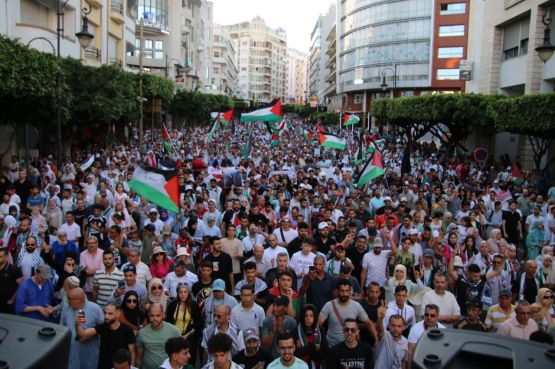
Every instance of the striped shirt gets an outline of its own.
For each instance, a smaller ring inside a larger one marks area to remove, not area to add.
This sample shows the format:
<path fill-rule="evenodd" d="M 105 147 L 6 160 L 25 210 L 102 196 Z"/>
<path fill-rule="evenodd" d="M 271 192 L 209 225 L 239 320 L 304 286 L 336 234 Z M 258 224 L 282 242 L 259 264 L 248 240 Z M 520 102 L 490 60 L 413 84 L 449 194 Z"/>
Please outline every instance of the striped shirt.
<path fill-rule="evenodd" d="M 510 313 L 506 314 L 500 306 L 497 304 L 490 307 L 487 314 L 485 321 L 486 326 L 492 331 L 495 332 L 498 330 L 502 323 L 511 318 L 515 316 L 515 310 L 514 305 L 511 305 Z"/>
<path fill-rule="evenodd" d="M 93 283 L 93 287 L 98 290 L 97 300 L 96 302 L 99 306 L 103 307 L 107 304 L 115 289 L 117 288 L 118 282 L 124 280 L 124 275 L 122 271 L 116 268 L 115 268 L 113 272 L 111 273 L 106 272 L 105 268 L 96 271 L 94 276 Z"/>

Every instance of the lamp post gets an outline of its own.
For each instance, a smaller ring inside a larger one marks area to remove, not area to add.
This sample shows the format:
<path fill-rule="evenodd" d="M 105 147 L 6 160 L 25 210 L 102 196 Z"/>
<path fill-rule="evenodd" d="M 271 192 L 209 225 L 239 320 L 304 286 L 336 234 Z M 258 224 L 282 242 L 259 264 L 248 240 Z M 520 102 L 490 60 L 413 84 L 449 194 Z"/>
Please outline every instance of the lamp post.
<path fill-rule="evenodd" d="M 176 62 L 174 65 L 176 69 L 176 75 L 175 77 L 176 79 L 182 75 L 178 74 L 180 73 L 180 70 L 184 67 L 179 63 L 181 63 L 179 60 L 174 58 L 170 59 L 167 58 L 167 53 L 166 56 L 166 64 L 165 75 L 167 79 L 169 76 L 169 69 L 170 63 L 174 61 Z"/>
<path fill-rule="evenodd" d="M 545 63 L 551 58 L 555 50 L 555 46 L 550 43 L 550 29 L 549 25 L 552 23 L 552 19 L 546 12 L 542 18 L 542 23 L 545 25 L 543 43 L 539 46 L 534 49 L 538 54 L 539 58 Z"/>
<path fill-rule="evenodd" d="M 34 41 L 38 39 L 48 42 L 53 47 L 53 52 L 59 60 L 61 57 L 61 40 L 64 36 L 64 10 L 69 0 L 61 1 L 56 0 L 56 33 L 57 47 L 54 47 L 53 43 L 44 37 L 36 37 L 30 40 L 27 44 L 29 46 Z M 57 135 L 56 139 L 57 153 L 57 160 L 58 170 L 61 166 L 63 160 L 62 155 L 63 151 L 62 144 L 61 121 L 62 121 L 62 108 L 63 100 L 61 94 L 61 74 L 60 67 L 58 64 L 58 69 L 56 75 L 56 95 L 57 107 L 56 127 Z M 95 37 L 88 30 L 88 20 L 87 16 L 92 11 L 88 8 L 83 8 L 83 27 L 81 31 L 75 34 L 82 47 L 89 47 L 91 40 Z"/>
<path fill-rule="evenodd" d="M 394 64 L 393 68 L 388 67 L 384 68 L 381 70 L 382 80 L 382 84 L 380 85 L 381 89 L 385 92 L 388 88 L 388 84 L 386 82 L 386 71 L 391 71 L 393 75 L 393 80 L 392 97 L 395 97 L 395 93 L 397 85 L 397 70 L 398 64 Z"/>

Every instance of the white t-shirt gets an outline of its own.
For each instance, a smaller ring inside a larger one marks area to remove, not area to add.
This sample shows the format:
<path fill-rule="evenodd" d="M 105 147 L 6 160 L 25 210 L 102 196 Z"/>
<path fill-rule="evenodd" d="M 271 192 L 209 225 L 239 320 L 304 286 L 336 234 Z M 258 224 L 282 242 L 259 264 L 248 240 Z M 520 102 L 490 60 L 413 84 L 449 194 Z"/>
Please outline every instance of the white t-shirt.
<path fill-rule="evenodd" d="M 423 320 L 415 324 L 411 329 L 408 336 L 408 342 L 414 344 L 416 344 L 420 338 L 426 330 L 424 326 L 425 321 Z M 445 326 L 438 322 L 436 328 L 443 329 L 447 328 Z"/>
<path fill-rule="evenodd" d="M 278 241 L 279 242 L 284 242 L 284 241 L 288 244 L 294 239 L 298 236 L 298 232 L 292 229 L 288 231 L 283 230 L 280 228 L 278 228 L 273 231 L 273 233 Z M 285 241 L 282 237 L 282 232 L 285 239 Z"/>
<path fill-rule="evenodd" d="M 299 252 L 294 253 L 290 260 L 289 265 L 291 267 L 295 270 L 295 275 L 300 276 L 302 272 L 302 275 L 307 275 L 309 271 L 309 267 L 314 265 L 314 260 L 315 254 L 311 252 L 307 255 L 303 255 L 302 251 L 297 251 Z"/>
<path fill-rule="evenodd" d="M 380 254 L 376 255 L 373 251 L 367 252 L 364 256 L 362 262 L 362 268 L 367 269 L 367 274 L 364 287 L 366 287 L 372 282 L 378 282 L 381 286 L 385 286 L 387 280 L 386 271 L 388 260 L 391 250 L 382 250 Z"/>
<path fill-rule="evenodd" d="M 277 255 L 281 253 L 284 253 L 288 255 L 287 251 L 284 247 L 280 246 L 276 246 L 275 248 L 269 247 L 265 249 L 263 257 L 271 262 L 271 268 L 276 267 L 277 259 Z M 289 255 L 288 258 L 289 260 Z"/>
<path fill-rule="evenodd" d="M 443 295 L 439 295 L 433 290 L 426 293 L 423 297 L 422 301 L 421 306 L 425 306 L 429 304 L 434 304 L 439 307 L 440 315 L 460 315 L 460 307 L 457 302 L 455 296 L 451 292 L 445 291 Z M 422 309 L 422 314 L 424 313 L 424 309 Z"/>
<path fill-rule="evenodd" d="M 74 223 L 70 225 L 67 223 L 65 223 L 60 226 L 60 230 L 58 231 L 65 231 L 67 235 L 67 239 L 71 241 L 75 242 L 76 239 L 81 237 L 81 231 L 79 226 L 75 223 Z"/>

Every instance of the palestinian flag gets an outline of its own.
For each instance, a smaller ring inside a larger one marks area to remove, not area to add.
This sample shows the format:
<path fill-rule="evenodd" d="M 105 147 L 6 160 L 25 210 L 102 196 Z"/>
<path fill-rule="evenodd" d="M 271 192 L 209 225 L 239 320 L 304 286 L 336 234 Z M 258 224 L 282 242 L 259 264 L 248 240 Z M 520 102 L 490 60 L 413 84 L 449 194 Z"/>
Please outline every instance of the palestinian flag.
<path fill-rule="evenodd" d="M 281 120 L 283 117 L 281 106 L 281 101 L 279 98 L 272 101 L 268 107 L 263 108 L 253 111 L 249 113 L 243 113 L 240 120 L 241 122 L 256 121 L 262 121 L 275 122 Z"/>
<path fill-rule="evenodd" d="M 277 133 L 272 133 L 270 149 L 271 147 L 272 149 L 278 146 L 280 141 L 279 137 L 281 136 Z"/>
<path fill-rule="evenodd" d="M 343 117 L 342 122 L 344 126 L 346 126 L 358 124 L 360 123 L 360 119 L 357 115 L 353 114 L 347 115 L 349 114 L 343 114 Z"/>
<path fill-rule="evenodd" d="M 303 128 L 301 130 L 303 135 L 305 138 L 305 139 L 309 140 L 314 138 L 314 134 L 311 132 Z"/>
<path fill-rule="evenodd" d="M 288 130 L 288 123 L 287 119 L 284 118 L 279 124 L 277 127 L 278 131 L 279 129 L 280 134 L 287 130 Z"/>
<path fill-rule="evenodd" d="M 249 133 L 249 137 L 247 142 L 244 144 L 242 152 L 242 157 L 245 161 L 246 160 L 251 156 L 253 145 L 252 140 L 253 142 L 253 135 L 252 128 Z"/>
<path fill-rule="evenodd" d="M 372 156 L 368 160 L 355 182 L 359 188 L 363 187 L 365 184 L 371 181 L 376 178 L 385 174 L 383 167 L 382 156 L 379 150 L 376 150 Z"/>
<path fill-rule="evenodd" d="M 213 141 L 215 134 L 220 125 L 219 123 L 220 121 L 219 114 L 207 136 L 210 141 Z"/>
<path fill-rule="evenodd" d="M 170 141 L 171 139 L 165 125 L 163 126 L 162 135 L 162 140 L 164 149 L 168 154 L 172 154 L 172 149 Z"/>
<path fill-rule="evenodd" d="M 79 169 L 84 172 L 86 170 L 93 164 L 95 159 L 95 155 L 94 154 L 90 154 L 92 155 L 87 159 L 87 161 L 82 164 L 81 165 Z"/>
<path fill-rule="evenodd" d="M 179 190 L 178 179 L 176 170 L 163 170 L 152 168 L 148 168 L 139 166 L 134 170 L 132 178 L 129 183 L 130 187 L 143 197 L 147 199 L 148 201 L 175 213 L 179 213 Z"/>
<path fill-rule="evenodd" d="M 214 121 L 218 118 L 218 114 L 220 116 L 220 120 L 222 124 L 227 125 L 231 123 L 232 121 L 233 114 L 234 110 L 230 109 L 224 113 L 216 112 L 211 112 L 211 120 Z"/>
<path fill-rule="evenodd" d="M 345 138 L 337 136 L 332 134 L 326 133 L 320 133 L 319 131 L 318 135 L 320 146 L 332 148 L 340 150 L 345 150 L 347 145 L 346 140 Z"/>

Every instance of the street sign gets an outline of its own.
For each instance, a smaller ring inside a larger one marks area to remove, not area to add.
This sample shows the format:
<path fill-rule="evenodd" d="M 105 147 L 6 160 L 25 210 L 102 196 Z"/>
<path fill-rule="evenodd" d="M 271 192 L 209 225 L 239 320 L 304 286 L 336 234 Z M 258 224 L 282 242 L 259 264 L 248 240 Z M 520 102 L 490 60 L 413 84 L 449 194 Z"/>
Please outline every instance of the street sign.
<path fill-rule="evenodd" d="M 470 81 L 472 78 L 472 72 L 473 62 L 470 60 L 460 60 L 459 65 L 459 80 L 464 81 Z"/>

